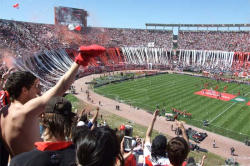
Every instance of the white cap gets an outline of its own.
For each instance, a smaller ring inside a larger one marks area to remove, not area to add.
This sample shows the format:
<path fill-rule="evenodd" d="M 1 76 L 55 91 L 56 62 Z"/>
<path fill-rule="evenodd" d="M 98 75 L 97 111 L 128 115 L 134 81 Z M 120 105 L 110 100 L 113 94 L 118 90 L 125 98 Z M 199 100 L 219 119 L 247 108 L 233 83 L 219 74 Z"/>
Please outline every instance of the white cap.
<path fill-rule="evenodd" d="M 77 124 L 77 126 L 84 126 L 86 124 L 82 121 L 79 121 Z"/>

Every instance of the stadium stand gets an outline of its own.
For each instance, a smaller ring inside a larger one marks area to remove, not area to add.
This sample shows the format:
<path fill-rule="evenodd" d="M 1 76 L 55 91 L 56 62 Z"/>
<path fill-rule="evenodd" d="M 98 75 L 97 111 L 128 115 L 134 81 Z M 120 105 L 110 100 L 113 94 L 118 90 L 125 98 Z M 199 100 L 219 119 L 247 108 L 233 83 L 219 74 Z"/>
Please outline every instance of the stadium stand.
<path fill-rule="evenodd" d="M 250 35 L 248 31 L 208 31 L 210 30 L 204 31 L 188 31 L 180 30 L 178 34 L 178 47 L 179 49 L 196 50 L 212 50 L 229 51 L 227 52 L 236 51 L 242 51 L 246 52 L 249 51 L 250 47 L 249 43 Z"/>
<path fill-rule="evenodd" d="M 43 87 L 43 92 L 54 86 L 62 76 L 62 74 L 68 71 L 70 66 L 78 53 L 77 48 L 81 45 L 99 44 L 107 47 L 106 52 L 97 57 L 91 59 L 87 67 L 81 67 L 77 76 L 79 77 L 95 73 L 110 72 L 118 70 L 132 69 L 155 69 L 159 70 L 174 69 L 192 68 L 212 71 L 216 70 L 222 72 L 236 71 L 242 75 L 247 77 L 249 65 L 248 61 L 250 54 L 246 52 L 250 50 L 249 40 L 250 34 L 246 31 L 179 31 L 178 38 L 178 49 L 173 49 L 173 30 L 167 30 L 137 29 L 115 28 L 105 28 L 91 27 L 83 28 L 81 32 L 69 31 L 67 26 L 21 22 L 10 20 L 0 20 L 0 55 L 2 59 L 5 55 L 12 56 L 14 65 L 19 70 L 29 71 L 39 78 L 40 83 Z M 5 64 L 0 64 L 0 75 L 4 74 L 7 70 Z M 114 135 L 113 131 L 108 128 L 105 129 Z M 99 132 L 100 128 L 93 131 Z M 116 149 L 120 148 L 117 144 Z M 154 44 L 149 46 L 149 43 Z"/>

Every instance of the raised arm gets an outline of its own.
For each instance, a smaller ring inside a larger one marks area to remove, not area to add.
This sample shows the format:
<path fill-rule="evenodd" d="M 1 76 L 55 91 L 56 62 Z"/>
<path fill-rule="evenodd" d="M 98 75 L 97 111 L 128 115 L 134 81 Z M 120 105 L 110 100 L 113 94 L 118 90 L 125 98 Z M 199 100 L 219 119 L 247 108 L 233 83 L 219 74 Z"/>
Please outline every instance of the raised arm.
<path fill-rule="evenodd" d="M 142 137 L 141 142 L 142 146 L 142 150 L 144 150 L 144 147 L 145 141 Z"/>
<path fill-rule="evenodd" d="M 120 145 L 120 149 L 121 153 L 123 156 L 124 160 L 126 160 L 132 153 L 133 155 L 133 150 L 135 146 L 132 146 L 130 151 L 127 153 L 124 152 L 124 142 L 125 138 L 123 136 L 123 138 Z"/>
<path fill-rule="evenodd" d="M 205 154 L 202 158 L 201 165 L 199 166 L 204 166 L 204 162 L 207 157 Z"/>
<path fill-rule="evenodd" d="M 94 124 L 98 116 L 99 112 L 99 107 L 97 107 L 96 113 L 93 118 L 92 121 L 93 125 Z"/>
<path fill-rule="evenodd" d="M 13 67 L 9 68 L 11 69 L 7 69 L 9 70 L 5 72 L 2 76 L 0 80 L 0 90 L 2 90 L 3 89 L 5 80 L 7 79 L 10 74 L 11 70 L 12 71 L 16 69 Z"/>
<path fill-rule="evenodd" d="M 86 109 L 85 107 L 82 111 L 81 115 L 82 117 L 85 113 Z"/>
<path fill-rule="evenodd" d="M 46 103 L 48 102 L 51 97 L 60 96 L 62 96 L 68 89 L 71 85 L 74 80 L 77 73 L 80 65 L 79 65 L 74 62 L 73 63 L 70 69 L 64 74 L 56 85 L 52 88 L 46 92 L 41 96 L 33 99 L 29 101 L 24 105 L 26 109 L 27 108 L 28 108 L 27 111 L 33 114 L 33 113 L 37 115 L 41 114 L 44 111 Z M 32 110 L 37 110 L 35 111 Z"/>
<path fill-rule="evenodd" d="M 147 130 L 146 135 L 145 142 L 151 142 L 151 136 L 154 124 L 156 120 L 156 118 L 158 114 L 159 110 L 158 109 L 154 112 L 152 121 Z"/>
<path fill-rule="evenodd" d="M 190 151 L 189 139 L 188 138 L 184 127 L 183 123 L 177 120 L 176 121 L 175 120 L 176 124 L 182 132 L 182 135 L 183 137 L 186 141 L 188 145 L 188 151 Z"/>
<path fill-rule="evenodd" d="M 90 59 L 99 55 L 105 52 L 105 48 L 95 45 L 91 45 L 93 46 L 84 47 L 86 46 L 81 46 L 79 49 L 79 53 L 77 57 L 75 59 L 69 70 L 64 74 L 56 85 L 48 91 L 46 92 L 41 96 L 31 100 L 25 104 L 25 109 L 26 107 L 27 111 L 33 114 L 37 115 L 41 114 L 44 110 L 46 104 L 49 100 L 51 97 L 58 96 L 62 96 L 69 88 L 73 82 L 80 66 L 80 65 L 87 66 Z M 37 110 L 35 111 L 32 110 Z"/>

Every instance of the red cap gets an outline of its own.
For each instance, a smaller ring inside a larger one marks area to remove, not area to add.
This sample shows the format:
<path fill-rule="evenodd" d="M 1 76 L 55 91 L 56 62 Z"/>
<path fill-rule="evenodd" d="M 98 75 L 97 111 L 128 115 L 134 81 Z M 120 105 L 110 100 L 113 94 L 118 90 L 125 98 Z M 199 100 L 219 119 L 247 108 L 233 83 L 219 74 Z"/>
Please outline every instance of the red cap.
<path fill-rule="evenodd" d="M 119 128 L 119 130 L 125 130 L 125 125 L 121 125 Z"/>

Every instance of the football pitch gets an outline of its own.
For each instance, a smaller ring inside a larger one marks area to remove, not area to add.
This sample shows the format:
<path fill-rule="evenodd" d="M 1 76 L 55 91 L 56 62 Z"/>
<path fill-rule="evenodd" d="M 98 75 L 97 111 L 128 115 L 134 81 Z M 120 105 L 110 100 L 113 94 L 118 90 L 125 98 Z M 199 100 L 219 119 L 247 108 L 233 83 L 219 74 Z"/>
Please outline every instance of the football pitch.
<path fill-rule="evenodd" d="M 227 83 L 210 79 L 186 75 L 172 74 L 163 74 L 161 75 L 153 76 L 144 78 L 106 85 L 95 89 L 95 92 L 109 98 L 123 102 L 142 109 L 153 111 L 158 108 L 165 109 L 167 113 L 172 113 L 172 107 L 182 111 L 185 110 L 192 114 L 192 118 L 188 118 L 179 116 L 181 120 L 191 125 L 211 131 L 240 141 L 244 141 L 246 136 L 250 136 L 250 106 L 245 105 L 250 99 L 250 85 L 233 83 Z M 236 94 L 239 90 L 241 94 L 240 98 L 228 101 L 224 101 L 207 97 L 194 94 L 196 92 L 204 88 L 204 84 L 208 84 L 207 89 L 218 86 L 217 92 L 223 92 L 226 85 L 226 93 Z M 209 126 L 203 126 L 203 121 L 208 119 Z"/>

